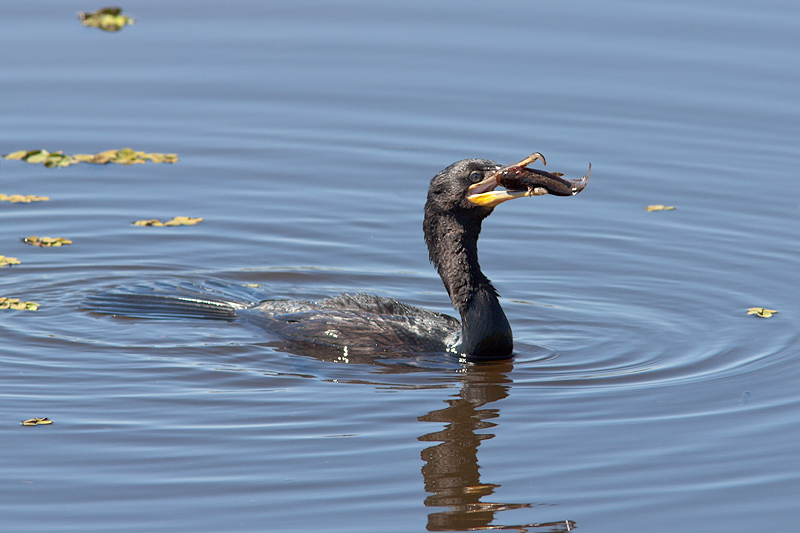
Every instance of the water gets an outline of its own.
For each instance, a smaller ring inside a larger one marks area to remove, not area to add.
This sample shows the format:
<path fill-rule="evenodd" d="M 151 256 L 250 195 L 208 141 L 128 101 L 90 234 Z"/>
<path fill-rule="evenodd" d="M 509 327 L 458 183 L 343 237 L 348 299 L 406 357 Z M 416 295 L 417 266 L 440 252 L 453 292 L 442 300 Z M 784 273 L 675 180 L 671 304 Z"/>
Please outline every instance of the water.
<path fill-rule="evenodd" d="M 459 531 L 490 528 L 523 531 L 742 531 L 783 529 L 800 519 L 798 354 L 800 186 L 797 181 L 799 8 L 791 2 L 705 2 L 454 3 L 197 2 L 190 7 L 143 1 L 122 6 L 137 22 L 114 35 L 80 27 L 76 12 L 97 7 L 61 2 L 9 3 L 0 22 L 0 152 L 40 148 L 83 154 L 121 147 L 180 154 L 179 164 L 50 168 L 0 160 L 0 193 L 50 195 L 50 202 L 0 205 L 0 254 L 20 258 L 22 265 L 0 270 L 0 294 L 42 304 L 38 312 L 0 311 L 0 433 L 3 441 L 0 518 L 7 531 L 267 531 Z M 317 299 L 347 291 L 374 292 L 438 311 L 453 312 L 421 242 L 421 210 L 430 176 L 458 158 L 487 157 L 508 164 L 534 151 L 546 154 L 549 168 L 577 178 L 593 164 L 590 186 L 576 198 L 544 197 L 505 203 L 484 223 L 480 254 L 514 329 L 517 357 L 504 365 L 463 366 L 451 360 L 324 359 L 285 351 L 275 339 L 245 324 L 130 320 L 93 315 L 78 309 L 85 293 L 144 282 L 214 282 L 261 297 Z M 204 216 L 197 227 L 134 228 L 132 220 Z M 57 249 L 31 248 L 18 240 L 33 234 L 69 237 L 75 244 Z M 20 420 L 47 415 L 53 426 L 21 428 Z M 770 320 L 746 315 L 754 305 L 779 310 Z M 649 204 L 674 205 L 676 210 L 647 213 Z"/>

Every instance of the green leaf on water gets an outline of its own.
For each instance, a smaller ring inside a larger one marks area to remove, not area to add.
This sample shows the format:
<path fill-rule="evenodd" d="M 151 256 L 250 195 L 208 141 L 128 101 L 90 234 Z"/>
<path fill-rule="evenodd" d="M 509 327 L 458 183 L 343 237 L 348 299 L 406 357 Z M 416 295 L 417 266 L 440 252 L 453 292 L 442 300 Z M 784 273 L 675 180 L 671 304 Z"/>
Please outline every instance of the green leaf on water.
<path fill-rule="evenodd" d="M 35 151 L 27 156 L 26 155 L 25 161 L 32 164 L 41 163 L 45 161 L 50 154 L 47 150 L 38 150 L 40 151 Z"/>
<path fill-rule="evenodd" d="M 109 7 L 101 9 L 94 13 L 86 12 L 80 12 L 79 15 L 81 22 L 84 26 L 98 28 L 110 32 L 114 32 L 118 31 L 127 25 L 133 25 L 135 20 L 127 16 L 121 15 L 122 9 L 118 7 Z"/>

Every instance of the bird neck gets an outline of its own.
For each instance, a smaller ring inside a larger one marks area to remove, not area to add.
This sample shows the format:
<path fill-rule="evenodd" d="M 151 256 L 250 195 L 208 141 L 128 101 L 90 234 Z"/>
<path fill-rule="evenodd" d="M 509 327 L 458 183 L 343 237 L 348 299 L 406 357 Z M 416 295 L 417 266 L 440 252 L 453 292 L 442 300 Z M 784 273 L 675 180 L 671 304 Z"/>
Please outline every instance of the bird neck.
<path fill-rule="evenodd" d="M 482 273 L 478 260 L 477 244 L 482 222 L 471 220 L 465 223 L 452 216 L 440 216 L 426 218 L 424 226 L 431 261 L 434 263 L 455 308 L 459 311 L 462 321 L 462 334 L 460 351 L 470 359 L 496 359 L 509 357 L 513 350 L 513 339 L 510 326 L 498 299 L 497 292 L 487 277 Z"/>

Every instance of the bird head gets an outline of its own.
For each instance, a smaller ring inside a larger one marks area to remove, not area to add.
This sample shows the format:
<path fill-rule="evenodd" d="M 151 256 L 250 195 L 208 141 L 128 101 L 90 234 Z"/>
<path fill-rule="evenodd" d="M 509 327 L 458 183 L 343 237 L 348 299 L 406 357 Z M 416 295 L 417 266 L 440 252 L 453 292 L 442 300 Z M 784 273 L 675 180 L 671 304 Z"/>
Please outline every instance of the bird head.
<path fill-rule="evenodd" d="M 537 152 L 516 163 L 504 166 L 490 160 L 482 159 L 467 159 L 456 162 L 440 172 L 432 179 L 428 195 L 427 209 L 441 213 L 458 213 L 483 219 L 492 212 L 493 208 L 503 202 L 517 198 L 550 194 L 560 196 L 571 196 L 579 193 L 586 187 L 591 170 L 591 164 L 587 174 L 581 178 L 572 180 L 564 178 L 562 173 L 553 173 L 527 167 L 536 160 L 546 164 L 544 156 Z"/>

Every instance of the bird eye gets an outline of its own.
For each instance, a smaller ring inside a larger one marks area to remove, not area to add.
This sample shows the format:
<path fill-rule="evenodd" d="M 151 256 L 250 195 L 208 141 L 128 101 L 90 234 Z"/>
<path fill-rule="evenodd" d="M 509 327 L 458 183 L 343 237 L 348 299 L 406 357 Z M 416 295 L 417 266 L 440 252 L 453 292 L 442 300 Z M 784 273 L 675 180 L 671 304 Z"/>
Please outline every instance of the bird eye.
<path fill-rule="evenodd" d="M 483 174 L 479 171 L 474 171 L 469 174 L 469 179 L 472 183 L 476 183 L 480 182 L 483 178 Z"/>

